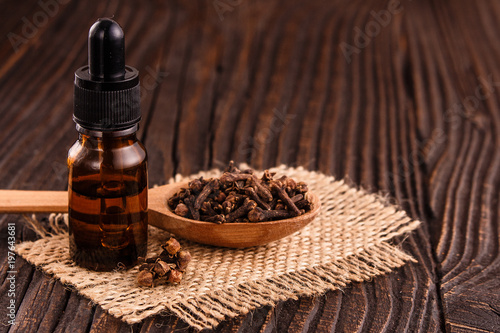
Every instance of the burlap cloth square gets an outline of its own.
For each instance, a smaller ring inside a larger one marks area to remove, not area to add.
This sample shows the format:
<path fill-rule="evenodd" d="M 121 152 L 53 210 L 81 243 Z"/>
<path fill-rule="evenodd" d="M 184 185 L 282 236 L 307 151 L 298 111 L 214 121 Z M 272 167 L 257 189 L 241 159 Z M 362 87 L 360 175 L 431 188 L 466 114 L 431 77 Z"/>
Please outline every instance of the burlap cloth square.
<path fill-rule="evenodd" d="M 401 266 L 407 261 L 414 259 L 388 243 L 393 237 L 407 233 L 418 227 L 419 222 L 411 220 L 404 212 L 389 204 L 381 197 L 351 187 L 327 175 L 298 168 L 289 168 L 283 166 L 270 170 L 280 175 L 285 174 L 295 179 L 307 182 L 311 190 L 318 195 L 322 204 L 322 211 L 314 221 L 299 232 L 264 246 L 242 249 L 232 249 L 207 246 L 181 240 L 183 247 L 191 252 L 193 259 L 183 280 L 179 285 L 159 285 L 153 288 L 139 287 L 136 282 L 137 267 L 127 271 L 95 272 L 80 268 L 70 260 L 68 252 L 68 237 L 64 230 L 33 242 L 25 242 L 17 245 L 17 253 L 33 264 L 58 278 L 62 283 L 70 285 L 114 316 L 120 318 L 130 324 L 137 323 L 149 316 L 168 311 L 173 312 L 190 325 L 199 329 L 214 327 L 227 317 L 234 317 L 261 306 L 304 295 L 321 294 L 328 290 L 343 288 L 352 281 L 363 281 Z M 170 235 L 166 232 L 150 226 L 149 233 L 149 256 L 158 251 L 160 243 Z M 180 181 L 200 176 L 211 177 L 220 175 L 220 171 L 212 170 L 187 177 L 177 176 L 170 181 Z"/>

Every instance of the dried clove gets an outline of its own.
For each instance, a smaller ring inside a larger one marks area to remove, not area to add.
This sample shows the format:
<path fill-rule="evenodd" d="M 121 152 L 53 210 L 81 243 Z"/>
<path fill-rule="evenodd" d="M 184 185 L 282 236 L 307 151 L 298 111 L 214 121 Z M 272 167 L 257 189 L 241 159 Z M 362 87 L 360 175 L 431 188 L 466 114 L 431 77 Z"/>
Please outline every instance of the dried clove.
<path fill-rule="evenodd" d="M 241 206 L 237 209 L 226 215 L 226 221 L 228 222 L 232 222 L 239 218 L 243 217 L 244 215 L 248 214 L 249 211 L 253 209 L 258 205 L 255 201 L 251 200 L 248 198 L 246 198 L 245 201 L 242 206 Z"/>
<path fill-rule="evenodd" d="M 204 202 L 203 202 L 201 209 L 201 211 L 204 215 L 213 216 L 218 214 L 214 211 L 214 210 L 212 206 L 212 202 L 208 201 Z"/>
<path fill-rule="evenodd" d="M 246 180 L 253 177 L 252 176 L 251 174 L 243 173 L 233 173 L 225 172 L 220 178 L 220 182 L 223 184 L 233 183 L 238 181 L 245 180 Z"/>
<path fill-rule="evenodd" d="M 183 274 L 181 271 L 174 269 L 172 270 L 171 270 L 167 279 L 168 282 L 171 283 L 177 283 L 181 282 L 183 275 Z"/>
<path fill-rule="evenodd" d="M 190 211 L 188 207 L 183 203 L 178 203 L 174 211 L 174 213 L 178 215 L 183 217 L 187 217 L 189 215 Z"/>
<path fill-rule="evenodd" d="M 192 258 L 190 253 L 187 251 L 181 250 L 178 254 L 177 266 L 179 270 L 184 271 L 187 267 Z"/>
<path fill-rule="evenodd" d="M 170 268 L 167 263 L 161 260 L 160 260 L 154 265 L 153 269 L 154 273 L 161 277 L 165 276 L 170 270 Z"/>
<path fill-rule="evenodd" d="M 309 211 L 311 208 L 311 204 L 308 200 L 304 199 L 300 200 L 295 203 L 297 207 L 297 208 L 302 209 L 305 211 Z"/>
<path fill-rule="evenodd" d="M 190 190 L 196 193 L 200 193 L 203 189 L 206 183 L 203 181 L 203 177 L 200 177 L 202 178 L 192 180 L 192 181 L 188 183 L 188 186 Z"/>
<path fill-rule="evenodd" d="M 305 194 L 308 190 L 308 185 L 303 182 L 299 182 L 298 184 L 297 182 L 296 191 L 299 193 Z"/>
<path fill-rule="evenodd" d="M 291 198 L 292 202 L 296 204 L 296 203 L 304 198 L 304 195 L 302 194 L 298 194 L 292 197 Z"/>
<path fill-rule="evenodd" d="M 251 222 L 259 222 L 272 220 L 289 218 L 295 216 L 292 214 L 294 213 L 287 210 L 262 210 L 261 208 L 257 207 L 253 209 L 248 213 L 248 217 Z"/>
<path fill-rule="evenodd" d="M 182 280 L 183 274 L 192 258 L 190 253 L 186 250 L 182 250 L 180 244 L 175 238 L 171 237 L 161 246 L 164 250 L 157 258 L 141 258 L 144 262 L 139 268 L 139 272 L 137 278 L 137 282 L 142 286 L 149 287 L 153 287 L 157 280 L 163 279 L 171 283 L 178 283 Z"/>
<path fill-rule="evenodd" d="M 225 215 L 221 214 L 217 214 L 217 215 L 210 216 L 205 218 L 203 221 L 215 223 L 220 224 L 226 222 L 226 218 Z"/>
<path fill-rule="evenodd" d="M 182 200 L 190 194 L 188 189 L 181 189 L 180 191 L 173 196 L 167 200 L 167 202 L 170 207 L 174 207 Z"/>
<path fill-rule="evenodd" d="M 217 190 L 217 191 L 213 193 L 216 193 L 213 197 L 216 202 L 221 203 L 225 201 L 226 199 L 226 195 L 223 191 Z"/>
<path fill-rule="evenodd" d="M 206 186 L 203 189 L 197 198 L 194 204 L 194 209 L 199 210 L 200 209 L 202 204 L 207 198 L 211 193 L 214 190 L 219 188 L 219 180 L 215 178 L 211 180 L 210 180 Z"/>
<path fill-rule="evenodd" d="M 286 191 L 282 188 L 279 182 L 271 182 L 271 189 L 275 191 L 279 197 L 285 204 L 295 215 L 296 216 L 300 215 L 300 211 L 296 206 L 288 195 Z"/>
<path fill-rule="evenodd" d="M 239 173 L 240 171 L 236 166 L 234 162 L 234 161 L 231 160 L 228 165 L 228 166 L 225 170 L 225 172 L 230 173 Z"/>
<path fill-rule="evenodd" d="M 265 170 L 261 179 L 262 181 L 266 183 L 272 180 L 273 180 L 273 178 L 275 174 L 276 173 L 272 173 L 268 170 Z"/>
<path fill-rule="evenodd" d="M 147 287 L 152 287 L 153 285 L 154 276 L 152 272 L 148 270 L 141 270 L 138 275 L 137 282 L 141 285 Z"/>
<path fill-rule="evenodd" d="M 268 210 L 272 209 L 271 208 L 268 203 L 264 202 L 259 196 L 256 192 L 253 187 L 248 187 L 246 188 L 245 189 L 245 193 L 253 200 L 262 208 Z"/>
<path fill-rule="evenodd" d="M 227 214 L 228 214 L 232 211 L 235 206 L 235 204 L 231 203 L 232 202 L 225 200 L 222 204 L 223 212 Z"/>
<path fill-rule="evenodd" d="M 267 187 L 260 182 L 257 178 L 258 177 L 253 176 L 253 183 L 255 186 L 256 191 L 260 197 L 264 200 L 268 202 L 272 201 L 273 197 L 271 193 Z"/>
<path fill-rule="evenodd" d="M 199 210 L 194 207 L 195 201 L 195 196 L 193 195 L 191 195 L 189 196 L 183 200 L 185 205 L 187 206 L 193 219 L 198 220 L 200 220 L 200 217 Z"/>
<path fill-rule="evenodd" d="M 146 263 L 142 264 L 139 268 L 139 271 L 145 270 L 149 270 L 153 269 L 153 268 L 155 264 L 153 263 Z"/>
<path fill-rule="evenodd" d="M 162 248 L 166 251 L 171 255 L 175 255 L 180 249 L 181 248 L 180 243 L 174 238 L 172 237 L 167 240 L 167 241 L 163 246 L 162 244 Z"/>
<path fill-rule="evenodd" d="M 182 189 L 167 201 L 171 209 L 178 215 L 196 220 L 215 223 L 238 222 L 251 222 L 272 220 L 297 216 L 313 209 L 312 204 L 306 196 L 308 189 L 304 182 L 299 182 L 285 175 L 275 180 L 275 174 L 266 169 L 260 179 L 251 168 L 240 172 L 232 160 L 220 178 L 214 178 L 206 180 L 202 178 L 192 180 L 186 188 Z M 266 214 L 261 219 L 259 210 L 254 211 L 256 208 L 266 211 L 275 211 L 271 214 Z M 249 216 L 252 211 L 254 216 L 251 220 Z"/>
<path fill-rule="evenodd" d="M 274 210 L 286 210 L 287 208 L 287 207 L 280 199 L 276 204 L 274 208 Z"/>

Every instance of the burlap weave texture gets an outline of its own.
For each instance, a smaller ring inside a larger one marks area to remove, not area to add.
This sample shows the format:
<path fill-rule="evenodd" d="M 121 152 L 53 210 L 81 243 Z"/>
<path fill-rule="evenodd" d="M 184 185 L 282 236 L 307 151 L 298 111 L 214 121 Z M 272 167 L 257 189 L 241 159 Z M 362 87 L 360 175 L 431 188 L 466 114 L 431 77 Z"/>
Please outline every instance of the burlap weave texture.
<path fill-rule="evenodd" d="M 413 258 L 388 243 L 393 237 L 407 233 L 418 227 L 419 222 L 411 220 L 405 213 L 376 195 L 352 188 L 330 176 L 297 168 L 281 166 L 270 170 L 308 183 L 311 191 L 317 194 L 322 204 L 322 210 L 317 218 L 302 230 L 288 237 L 264 246 L 242 249 L 231 249 L 206 246 L 182 240 L 182 246 L 191 252 L 193 259 L 183 280 L 179 285 L 159 285 L 154 288 L 139 287 L 136 282 L 137 267 L 126 271 L 104 272 L 92 272 L 77 266 L 69 259 L 67 234 L 63 232 L 31 242 L 22 243 L 17 246 L 17 252 L 31 263 L 41 268 L 101 306 L 111 314 L 131 324 L 136 323 L 151 315 L 171 311 L 192 326 L 200 329 L 213 327 L 226 318 L 243 314 L 257 307 L 304 295 L 320 294 L 328 290 L 344 288 L 351 281 L 363 281 L 401 266 Z M 160 244 L 170 235 L 166 232 L 150 226 L 148 256 L 158 254 Z M 202 175 L 206 178 L 220 175 L 220 171 L 212 170 L 187 177 L 177 176 L 173 181 L 181 181 Z"/>

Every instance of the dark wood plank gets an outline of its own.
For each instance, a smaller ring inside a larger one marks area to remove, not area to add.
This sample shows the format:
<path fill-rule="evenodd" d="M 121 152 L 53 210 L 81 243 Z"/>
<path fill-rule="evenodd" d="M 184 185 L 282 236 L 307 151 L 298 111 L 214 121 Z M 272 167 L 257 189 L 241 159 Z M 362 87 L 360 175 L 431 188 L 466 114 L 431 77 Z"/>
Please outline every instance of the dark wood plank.
<path fill-rule="evenodd" d="M 0 42 L 0 170 L 1 188 L 42 189 L 64 189 L 66 185 L 65 155 L 76 136 L 71 118 L 73 71 L 86 62 L 85 32 L 97 16 L 114 16 L 127 32 L 127 59 L 141 71 L 143 120 L 140 133 L 150 154 L 150 184 L 162 184 L 177 172 L 185 174 L 212 167 L 221 167 L 231 159 L 263 168 L 283 163 L 319 170 L 389 196 L 412 216 L 425 222 L 422 228 L 407 238 L 401 247 L 418 260 L 387 275 L 318 297 L 287 301 L 226 321 L 214 330 L 219 332 L 292 331 L 403 331 L 412 332 L 457 331 L 496 331 L 499 326 L 498 200 L 500 188 L 499 126 L 500 116 L 496 81 L 500 81 L 498 36 L 500 7 L 495 1 L 469 2 L 401 1 L 384 25 L 373 15 L 391 9 L 389 1 L 236 2 L 223 1 L 226 5 L 224 13 L 212 2 L 191 3 L 187 1 L 142 3 L 109 1 L 93 6 L 73 1 L 63 6 L 15 53 L 7 37 Z M 193 331 L 173 315 L 156 316 L 139 325 L 125 325 L 39 272 L 18 257 L 19 273 L 18 319 L 24 323 L 15 330 L 68 331 Z M 19 4 L 2 2 L 5 12 L 0 31 L 5 37 L 9 32 L 22 33 L 24 16 L 29 20 L 42 9 L 39 4 Z M 379 22 L 379 27 L 348 60 L 340 48 L 345 42 L 355 46 L 358 34 Z M 2 233 L 9 221 L 16 221 L 19 240 L 35 239 L 36 235 L 23 226 L 22 217 L 1 217 Z M 484 91 L 484 80 L 492 80 L 492 92 Z M 475 102 L 474 95 L 479 102 L 462 111 L 458 106 Z M 5 277 L 5 257 L 1 257 L 2 273 Z M 485 98 L 475 96 L 482 86 Z M 44 308 L 33 314 L 32 308 Z M 5 294 L 6 282 L 0 288 Z"/>
<path fill-rule="evenodd" d="M 137 331 L 139 326 L 138 324 L 131 326 L 122 321 L 121 320 L 110 315 L 106 312 L 98 305 L 94 314 L 93 319 L 89 333 L 112 332 L 124 332 L 133 332 Z"/>
<path fill-rule="evenodd" d="M 2 314 L 7 314 L 7 307 L 10 306 L 11 299 L 15 300 L 16 321 L 17 323 L 17 314 L 28 289 L 32 285 L 34 271 L 33 267 L 24 260 L 16 255 L 15 258 L 14 269 L 10 269 L 10 262 L 7 255 L 9 250 L 7 246 L 7 237 L 2 237 L 0 246 L 1 260 L 2 264 L 0 274 L 0 281 L 2 281 L 0 288 L 0 295 L 3 295 L 0 299 L 0 306 L 2 310 Z M 12 223 L 16 220 L 12 218 L 3 218 L 2 221 L 1 236 L 7 236 L 7 229 L 8 223 Z M 10 328 L 7 321 L 12 318 L 2 317 L 2 323 L 6 325 L 0 325 L 0 332 L 7 332 Z M 15 223 L 17 237 L 22 238 L 22 227 L 20 223 Z M 11 287 L 11 281 L 13 281 L 15 286 L 13 291 Z"/>
<path fill-rule="evenodd" d="M 499 50 L 486 47 L 494 38 L 490 31 L 498 29 L 496 20 L 492 20 L 491 12 L 498 11 L 496 2 L 488 2 L 481 5 L 469 4 L 463 6 L 436 4 L 433 9 L 435 16 L 443 18 L 438 21 L 427 20 L 419 26 L 438 24 L 440 33 L 447 36 L 433 35 L 426 39 L 418 38 L 421 44 L 415 54 L 431 49 L 444 50 L 437 45 L 445 45 L 444 51 L 425 54 L 427 66 L 438 65 L 430 76 L 440 81 L 444 94 L 440 95 L 435 93 L 439 88 L 421 90 L 421 94 L 433 94 L 421 107 L 430 109 L 436 120 L 434 134 L 444 133 L 444 138 L 438 135 L 427 144 L 431 160 L 429 164 L 430 184 L 430 202 L 434 215 L 430 228 L 439 270 L 441 293 L 444 303 L 446 326 L 449 331 L 497 331 L 499 326 L 498 316 L 494 310 L 500 303 L 500 299 L 494 286 L 498 284 L 498 211 L 494 202 L 498 201 L 499 179 L 499 158 L 495 135 L 498 131 L 499 115 L 494 83 L 498 75 L 498 67 L 492 55 Z M 480 25 L 472 27 L 468 21 L 470 15 L 482 16 Z"/>
<path fill-rule="evenodd" d="M 232 149 L 233 153 L 229 156 L 236 160 L 247 160 L 253 156 L 257 156 L 255 161 L 252 158 L 252 165 L 259 167 L 267 166 L 277 163 L 270 160 L 266 162 L 267 157 L 275 154 L 271 152 L 276 150 L 270 146 L 276 145 L 277 150 L 283 151 L 290 151 L 291 147 L 291 143 L 286 140 L 284 141 L 281 131 L 270 133 L 266 129 L 270 128 L 276 116 L 273 109 L 265 106 L 266 104 L 275 106 L 281 104 L 280 99 L 288 103 L 290 99 L 294 98 L 289 90 L 294 88 L 288 83 L 286 71 L 290 71 L 291 78 L 295 77 L 300 69 L 287 64 L 292 64 L 290 59 L 299 56 L 290 51 L 295 45 L 297 52 L 301 51 L 301 45 L 296 46 L 293 31 L 297 31 L 297 17 L 293 15 L 301 15 L 295 12 L 291 12 L 278 17 L 283 21 L 273 22 L 277 30 L 271 30 L 270 36 L 276 39 L 268 42 L 260 52 L 264 54 L 259 56 L 265 62 L 261 65 L 262 71 L 257 72 L 258 77 L 253 78 L 247 76 L 244 72 L 240 75 L 236 70 L 231 75 L 236 78 L 244 77 L 243 85 L 238 85 L 236 89 L 242 90 L 249 89 L 248 94 L 256 97 L 250 104 L 246 104 L 244 112 L 227 112 L 232 109 L 231 103 L 239 108 L 247 102 L 238 102 L 238 98 L 244 98 L 244 94 L 235 93 L 231 90 L 220 92 L 223 94 L 218 98 L 222 101 L 217 103 L 217 109 L 227 110 L 225 111 L 216 111 L 216 115 L 221 114 L 223 118 L 221 118 L 222 124 L 216 128 L 214 152 L 215 153 L 212 165 L 221 165 L 220 156 L 224 156 L 222 153 Z M 348 158 L 339 158 L 339 160 L 346 160 L 350 162 L 353 167 L 348 167 L 351 171 L 350 178 L 360 178 L 354 174 L 358 173 L 358 169 L 371 170 L 372 160 L 367 160 L 368 167 L 360 167 L 354 159 L 358 154 L 355 150 L 347 153 L 354 157 Z M 430 292 L 431 296 L 436 299 L 436 289 L 431 281 L 425 280 L 414 283 L 422 283 L 421 289 L 432 288 Z M 272 330 L 277 315 L 274 312 L 269 314 L 268 318 L 262 330 Z M 439 312 L 436 307 L 428 307 L 423 310 L 430 312 L 437 311 L 437 315 L 430 316 L 431 320 L 437 320 L 439 322 L 429 325 L 435 328 L 440 326 Z M 155 131 L 158 131 L 156 135 L 158 138 L 162 138 L 161 126 L 161 122 L 155 123 L 157 129 L 151 127 L 151 134 L 148 138 L 152 140 Z M 193 96 L 189 98 L 192 105 L 202 105 L 206 104 L 202 96 Z M 305 118 L 304 113 L 304 108 L 299 108 L 297 121 L 292 124 L 288 124 L 287 128 L 300 125 L 300 120 Z M 233 65 L 238 69 L 243 69 L 248 70 L 246 66 L 246 58 L 237 59 L 237 63 Z M 229 131 L 227 126 L 222 125 L 237 120 L 236 131 Z M 193 171 L 193 164 L 186 167 L 180 167 L 179 171 L 186 173 Z M 258 139 L 262 134 L 261 143 L 250 140 L 252 142 L 244 142 L 246 134 L 252 139 Z M 341 118 L 336 117 L 338 126 L 341 130 L 345 121 L 345 117 Z M 351 135 L 354 140 L 357 140 L 357 131 L 356 126 L 352 126 Z M 314 75 L 308 74 L 315 69 L 309 66 L 307 74 L 303 74 L 311 80 Z M 336 60 L 340 67 L 345 66 L 345 61 L 342 57 Z M 376 180 L 369 176 L 368 179 L 372 179 L 372 188 L 377 189 Z M 421 293 L 422 299 L 421 303 L 426 303 L 427 293 Z M 334 131 L 339 139 L 339 144 L 344 137 L 338 131 Z M 429 257 L 431 251 L 427 251 L 427 257 L 423 256 L 422 258 L 427 261 L 433 260 Z M 281 38 L 283 34 L 285 38 L 290 37 L 290 46 Z M 190 144 L 194 145 L 193 140 L 200 140 L 195 138 L 184 139 Z M 302 139 L 305 147 L 310 140 L 307 136 Z M 248 82 L 249 79 L 257 80 L 262 83 L 257 83 L 254 87 L 252 82 Z M 392 183 L 387 185 L 387 191 L 394 191 Z M 429 280 L 434 273 L 431 271 L 431 276 L 424 274 L 419 278 L 425 277 Z M 348 116 L 349 108 L 339 110 Z M 354 145 L 359 148 L 364 145 L 364 140 L 361 144 L 359 141 Z M 291 32 L 285 34 L 282 30 L 287 29 L 288 24 Z M 363 115 L 354 115 L 355 119 L 362 119 Z M 327 109 L 331 113 L 340 111 L 335 109 Z M 328 154 L 332 150 L 328 149 L 320 152 Z M 289 155 L 287 153 L 283 155 L 284 163 Z M 362 19 L 356 24 L 361 24 L 366 17 L 362 15 Z M 393 123 L 392 128 L 396 129 L 400 125 Z M 403 195 L 408 196 L 403 193 L 401 197 L 403 202 L 410 199 L 404 199 Z M 395 163 L 396 168 L 399 168 L 398 161 L 397 159 Z M 367 123 L 366 128 L 372 128 L 371 124 Z M 372 145 L 371 151 L 376 151 L 375 146 Z M 322 124 L 330 124 L 332 121 L 326 121 Z M 389 173 L 382 169 L 381 174 Z M 405 175 L 398 176 L 398 178 L 404 179 Z M 213 44 L 217 43 L 217 39 L 213 39 Z M 363 184 L 370 186 L 366 180 Z M 389 67 L 391 64 L 389 59 L 387 59 Z M 339 85 L 343 78 L 339 77 Z M 352 33 L 346 28 L 346 33 Z M 366 51 L 367 57 L 368 59 L 370 54 Z M 414 318 L 419 316 L 413 313 Z M 323 133 L 330 134 L 328 130 Z M 316 154 L 314 150 L 310 155 Z M 279 63 L 282 67 L 275 66 Z M 407 321 L 412 316 L 408 315 Z M 244 62 L 240 66 L 238 62 Z M 373 302 L 369 298 L 368 303 Z M 284 57 L 281 61 L 279 56 Z M 265 87 L 272 87 L 270 90 Z M 370 7 L 365 7 L 366 11 Z M 364 15 L 368 15 L 368 10 Z M 261 61 L 259 57 L 256 61 Z M 283 97 L 278 97 L 281 93 Z M 233 117 L 238 114 L 238 118 Z M 413 173 L 410 169 L 409 174 Z M 428 242 L 425 246 L 429 247 Z M 253 44 L 259 44 L 253 41 Z M 233 64 L 227 64 L 228 67 Z M 370 154 L 370 148 L 367 153 Z M 422 189 L 419 186 L 417 190 Z M 357 65 L 360 66 L 359 60 Z M 405 310 L 409 311 L 410 307 Z M 173 99 L 172 95 L 169 99 Z M 346 146 L 350 147 L 350 143 Z M 161 102 L 162 98 L 158 100 Z"/>
<path fill-rule="evenodd" d="M 335 332 L 337 325 L 338 317 L 342 302 L 343 295 L 342 291 L 336 290 L 338 291 L 329 291 L 324 295 L 325 301 L 324 309 L 322 314 L 319 318 L 319 321 L 317 326 L 317 330 L 321 332 Z"/>
<path fill-rule="evenodd" d="M 315 331 L 319 320 L 318 314 L 322 311 L 324 304 L 324 299 L 320 297 L 305 297 L 299 300 L 299 306 L 297 310 L 294 314 L 293 320 L 288 328 L 289 331 L 298 332 L 309 332 Z"/>
<path fill-rule="evenodd" d="M 95 308 L 91 303 L 91 301 L 81 296 L 75 292 L 72 292 L 69 297 L 66 304 L 65 310 L 58 320 L 54 332 L 73 332 L 78 333 L 83 332 L 87 332 L 91 326 Z"/>
<path fill-rule="evenodd" d="M 45 313 L 45 311 L 37 311 L 34 309 L 45 309 L 49 304 L 51 292 L 56 282 L 54 279 L 43 278 L 43 271 L 35 271 L 33 278 L 25 294 L 22 299 L 22 302 L 16 314 L 16 325 L 11 326 L 10 332 L 30 332 L 37 331 L 41 323 Z"/>
<path fill-rule="evenodd" d="M 53 332 L 58 324 L 60 318 L 63 314 L 65 310 L 68 299 L 70 295 L 70 291 L 65 288 L 59 281 L 55 281 L 49 277 L 45 277 L 49 280 L 54 282 L 54 285 L 49 296 L 48 297 L 49 303 L 47 304 L 46 311 L 42 312 L 43 317 L 39 326 L 37 330 L 39 332 Z"/>
<path fill-rule="evenodd" d="M 71 84 L 74 70 L 86 62 L 86 41 L 85 34 L 78 36 L 72 35 L 76 31 L 86 31 L 98 16 L 120 15 L 120 21 L 128 32 L 127 37 L 128 54 L 141 70 L 141 60 L 153 62 L 144 64 L 146 74 L 153 76 L 157 69 L 154 64 L 155 58 L 162 52 L 154 46 L 166 26 L 163 15 L 158 11 L 154 17 L 161 24 L 148 26 L 150 15 L 154 12 L 153 7 L 143 7 L 142 16 L 135 16 L 134 7 L 128 6 L 118 8 L 116 3 L 103 3 L 91 11 L 86 10 L 82 3 L 78 9 L 74 3 L 66 10 L 85 14 L 79 17 L 78 24 L 67 19 L 69 13 L 63 13 L 53 18 L 47 31 L 40 33 L 41 42 L 52 46 L 34 52 L 27 51 L 25 57 L 20 58 L 17 63 L 12 63 L 0 82 L 9 82 L 14 86 L 7 89 L 1 89 L 2 93 L 9 93 L 11 97 L 8 101 L 24 100 L 29 101 L 23 108 L 17 103 L 13 109 L 10 104 L 2 104 L 6 112 L 2 112 L 2 121 L 9 126 L 2 133 L 2 141 L 10 145 L 11 150 L 6 150 L 1 162 L 14 177 L 8 177 L 2 172 L 2 187 L 8 187 L 12 184 L 19 188 L 31 188 L 62 189 L 67 186 L 65 158 L 68 148 L 76 138 L 74 124 L 71 120 L 72 100 L 72 88 Z M 36 276 L 33 281 L 26 281 L 23 274 L 15 281 L 19 284 L 18 303 L 25 302 L 19 309 L 18 318 L 23 319 L 27 317 L 33 320 L 31 329 L 38 325 L 40 331 L 52 331 L 56 325 L 58 330 L 65 331 L 86 330 L 86 323 L 91 323 L 95 310 L 86 311 L 82 303 L 65 302 L 66 291 L 59 282 L 44 289 L 44 293 L 39 293 L 29 298 L 23 298 L 23 291 L 31 284 L 41 283 L 45 285 L 54 281 L 50 277 Z M 22 76 L 24 70 L 33 71 L 30 63 L 43 69 L 27 87 L 11 76 L 18 75 Z M 155 88 L 146 75 L 141 77 L 145 78 L 142 96 L 146 116 Z M 60 311 L 75 313 L 76 317 L 62 317 L 69 322 L 58 322 Z M 143 39 L 142 32 L 152 37 L 151 43 L 137 43 Z M 25 263 L 24 272 L 32 274 L 34 268 Z M 34 126 L 35 122 L 42 123 L 42 119 L 50 119 L 46 126 Z M 32 318 L 34 308 L 46 309 Z M 67 41 L 78 37 L 78 47 Z M 61 93 L 46 93 L 53 90 L 55 84 Z M 45 82 L 42 90 L 36 90 L 37 85 Z M 18 229 L 22 227 L 22 219 L 18 220 Z M 54 54 L 52 47 L 60 50 Z M 35 13 L 41 8 L 34 7 Z M 142 29 L 147 25 L 151 30 Z M 28 240 L 35 238 L 32 233 Z M 66 33 L 56 33 L 59 29 Z M 30 328 L 20 326 L 21 330 Z M 51 159 L 45 159 L 50 153 Z M 61 84 L 64 79 L 68 84 Z M 29 320 L 24 325 L 31 324 Z"/>

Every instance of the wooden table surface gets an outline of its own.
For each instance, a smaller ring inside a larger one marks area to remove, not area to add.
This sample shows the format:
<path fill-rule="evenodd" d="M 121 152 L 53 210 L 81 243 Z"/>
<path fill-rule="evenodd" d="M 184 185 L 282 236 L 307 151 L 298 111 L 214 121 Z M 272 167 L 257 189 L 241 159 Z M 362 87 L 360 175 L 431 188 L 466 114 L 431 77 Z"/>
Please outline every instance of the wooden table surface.
<path fill-rule="evenodd" d="M 267 1 L 233 0 L 188 1 L 118 1 L 96 2 L 48 0 L 24 2 L 2 0 L 0 10 L 0 188 L 62 190 L 67 187 L 66 153 L 77 137 L 72 117 L 73 71 L 87 62 L 86 34 L 90 26 L 98 17 L 112 16 L 125 28 L 128 64 L 141 70 L 143 123 L 139 134 L 148 149 L 150 184 L 163 184 L 176 173 L 187 174 L 214 167 L 222 167 L 231 159 L 261 169 L 286 163 L 348 179 L 353 185 L 384 194 L 424 225 L 405 239 L 402 248 L 418 260 L 381 277 L 320 296 L 286 301 L 222 323 L 216 332 L 435 332 L 500 332 L 499 192 L 500 188 L 500 3 L 496 1 L 428 1 L 394 0 Z M 20 215 L 2 215 L 0 226 L 1 247 L 0 332 L 145 332 L 194 331 L 174 316 L 156 316 L 129 327 L 19 257 L 15 258 L 17 326 L 7 325 L 8 288 L 7 225 L 14 222 L 18 240 L 36 239 Z"/>

